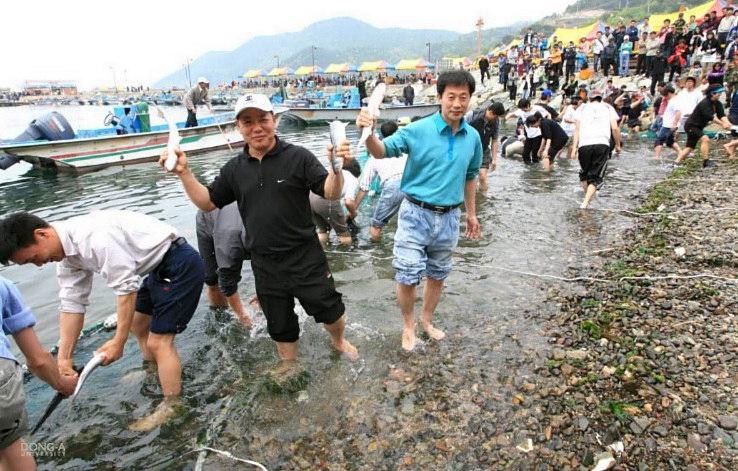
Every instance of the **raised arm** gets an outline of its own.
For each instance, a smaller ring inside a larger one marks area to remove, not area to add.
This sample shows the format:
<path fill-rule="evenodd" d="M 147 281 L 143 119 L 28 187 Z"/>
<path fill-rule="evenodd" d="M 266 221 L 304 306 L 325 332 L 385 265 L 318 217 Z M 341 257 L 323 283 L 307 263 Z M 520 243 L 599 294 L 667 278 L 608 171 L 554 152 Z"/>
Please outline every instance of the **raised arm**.
<path fill-rule="evenodd" d="M 361 133 L 365 127 L 371 127 L 372 131 L 371 135 L 368 138 L 365 143 L 367 151 L 375 158 L 383 158 L 385 155 L 385 147 L 383 142 L 375 135 L 374 130 L 377 121 L 372 117 L 367 109 L 362 109 L 357 118 L 356 123 L 357 127 Z"/>
<path fill-rule="evenodd" d="M 176 166 L 172 172 L 176 174 L 180 179 L 189 198 L 198 208 L 206 212 L 216 209 L 216 205 L 211 201 L 209 192 L 207 188 L 195 178 L 188 166 L 186 155 L 185 151 L 175 150 L 178 158 Z M 160 155 L 159 163 L 163 168 L 168 156 L 168 152 L 165 148 Z"/>

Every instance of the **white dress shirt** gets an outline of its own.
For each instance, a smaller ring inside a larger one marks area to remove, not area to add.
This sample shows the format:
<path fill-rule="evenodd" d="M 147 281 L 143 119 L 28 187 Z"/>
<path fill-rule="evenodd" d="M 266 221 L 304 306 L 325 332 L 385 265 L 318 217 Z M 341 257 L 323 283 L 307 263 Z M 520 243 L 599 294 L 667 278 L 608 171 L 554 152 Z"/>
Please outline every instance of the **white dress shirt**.
<path fill-rule="evenodd" d="M 106 283 L 118 296 L 128 294 L 138 291 L 141 279 L 156 267 L 162 260 L 172 243 L 179 236 L 175 228 L 152 217 L 127 211 L 108 210 L 91 212 L 93 213 L 50 224 L 58 234 L 66 257 L 57 266 L 57 276 L 60 287 L 60 310 L 64 312 L 77 313 L 85 313 L 92 287 L 93 273 L 98 273 L 105 279 Z"/>

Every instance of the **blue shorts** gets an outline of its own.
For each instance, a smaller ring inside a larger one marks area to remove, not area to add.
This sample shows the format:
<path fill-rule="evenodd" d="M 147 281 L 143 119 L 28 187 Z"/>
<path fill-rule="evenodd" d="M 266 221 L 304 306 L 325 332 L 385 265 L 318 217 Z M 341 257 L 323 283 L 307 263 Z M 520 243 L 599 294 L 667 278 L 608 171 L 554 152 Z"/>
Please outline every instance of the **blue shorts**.
<path fill-rule="evenodd" d="M 387 181 L 383 186 L 375 208 L 374 214 L 371 223 L 371 227 L 380 228 L 384 227 L 395 214 L 399 211 L 401 203 L 404 199 L 404 195 L 400 189 L 401 178 L 395 178 Z"/>
<path fill-rule="evenodd" d="M 153 316 L 150 326 L 150 332 L 158 334 L 180 333 L 185 330 L 198 305 L 205 277 L 205 266 L 203 260 L 194 248 L 186 243 L 167 253 L 161 262 L 144 280 L 138 292 L 135 311 Z"/>
<path fill-rule="evenodd" d="M 405 199 L 401 204 L 398 220 L 398 227 L 395 237 L 393 267 L 397 270 L 396 275 L 397 282 L 404 285 L 417 285 L 423 276 L 439 281 L 443 280 L 450 274 L 452 266 L 452 256 L 458 242 L 461 210 L 456 208 L 445 213 L 440 213 L 427 209 L 422 208 Z"/>
<path fill-rule="evenodd" d="M 659 131 L 656 142 L 656 146 L 663 146 L 665 145 L 670 148 L 674 146 L 675 140 L 675 134 L 670 128 L 666 127 L 662 127 Z"/>

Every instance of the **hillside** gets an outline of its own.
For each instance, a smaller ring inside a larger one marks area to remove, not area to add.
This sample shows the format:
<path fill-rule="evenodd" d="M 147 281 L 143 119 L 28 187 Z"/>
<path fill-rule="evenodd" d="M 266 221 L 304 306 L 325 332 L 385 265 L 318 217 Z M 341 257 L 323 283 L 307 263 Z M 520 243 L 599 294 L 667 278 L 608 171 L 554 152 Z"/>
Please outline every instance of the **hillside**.
<path fill-rule="evenodd" d="M 277 65 L 277 55 L 281 66 L 296 67 L 312 64 L 312 46 L 316 46 L 314 63 L 324 67 L 333 62 L 350 62 L 356 65 L 366 60 L 384 60 L 396 62 L 404 58 L 422 57 L 427 59 L 428 53 L 426 43 L 431 42 L 431 56 L 434 61 L 444 55 L 475 55 L 477 47 L 477 32 L 462 35 L 456 32 L 440 30 L 415 30 L 396 28 L 377 28 L 367 23 L 352 18 L 342 17 L 317 22 L 298 32 L 255 37 L 233 51 L 220 51 L 210 52 L 195 60 L 190 67 L 192 76 L 205 75 L 214 83 L 227 82 L 241 76 L 249 68 L 260 68 L 269 70 Z M 527 23 L 517 23 L 506 27 L 482 30 L 483 50 L 487 50 L 507 35 L 513 34 Z M 187 85 L 185 71 L 181 69 L 156 81 L 155 87 L 166 87 Z"/>

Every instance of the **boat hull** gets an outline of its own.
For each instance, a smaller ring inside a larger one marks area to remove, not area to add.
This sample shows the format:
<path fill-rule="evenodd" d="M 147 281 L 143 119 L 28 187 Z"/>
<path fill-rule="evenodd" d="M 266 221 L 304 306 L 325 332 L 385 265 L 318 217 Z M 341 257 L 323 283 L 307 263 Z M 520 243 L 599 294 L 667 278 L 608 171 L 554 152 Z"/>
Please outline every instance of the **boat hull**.
<path fill-rule="evenodd" d="M 133 164 L 158 160 L 161 151 L 166 148 L 168 140 L 168 131 L 56 141 L 33 142 L 0 145 L 0 155 L 4 153 L 30 163 L 39 168 L 51 168 L 67 172 L 83 173 L 107 167 Z M 229 143 L 234 149 L 243 145 L 243 139 L 235 126 L 235 121 L 220 123 L 221 132 L 217 125 L 211 125 L 180 129 L 180 148 L 189 154 L 197 153 L 227 148 Z"/>
<path fill-rule="evenodd" d="M 359 108 L 289 108 L 285 113 L 284 120 L 300 124 L 315 125 L 323 125 L 335 120 L 354 123 L 361 109 Z M 379 120 L 393 121 L 403 117 L 412 117 L 417 116 L 424 117 L 434 113 L 440 110 L 440 104 L 427 104 L 423 105 L 389 107 L 381 109 Z"/>

